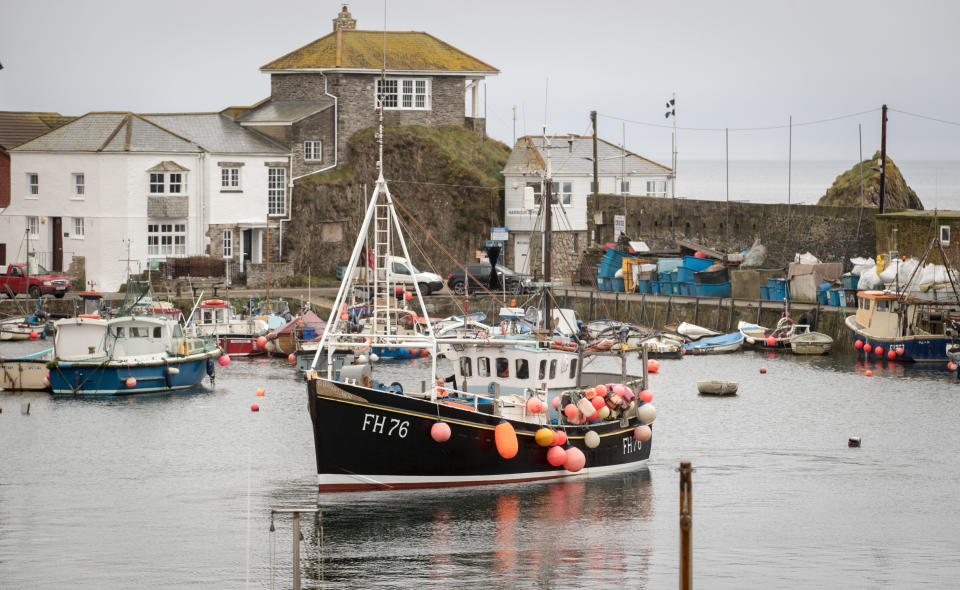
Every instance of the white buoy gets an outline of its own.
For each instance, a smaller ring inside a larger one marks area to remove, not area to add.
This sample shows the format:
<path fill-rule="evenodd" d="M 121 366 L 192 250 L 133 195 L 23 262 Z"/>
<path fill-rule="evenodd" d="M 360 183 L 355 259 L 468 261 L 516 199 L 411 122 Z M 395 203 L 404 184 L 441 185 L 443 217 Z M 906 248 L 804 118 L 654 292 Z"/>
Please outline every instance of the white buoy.
<path fill-rule="evenodd" d="M 362 354 L 357 357 L 357 363 L 360 364 L 365 364 L 369 361 L 368 360 L 367 356 Z"/>
<path fill-rule="evenodd" d="M 592 449 L 597 447 L 600 443 L 600 438 L 597 432 L 593 431 L 589 431 L 585 434 L 584 441 L 586 446 Z"/>
<path fill-rule="evenodd" d="M 372 362 L 376 362 L 380 360 L 380 356 L 375 353 L 370 353 L 369 358 L 369 360 L 372 364 Z"/>
<path fill-rule="evenodd" d="M 648 425 L 655 421 L 656 415 L 656 408 L 651 404 L 647 403 L 637 408 L 636 413 L 639 420 L 644 424 Z"/>

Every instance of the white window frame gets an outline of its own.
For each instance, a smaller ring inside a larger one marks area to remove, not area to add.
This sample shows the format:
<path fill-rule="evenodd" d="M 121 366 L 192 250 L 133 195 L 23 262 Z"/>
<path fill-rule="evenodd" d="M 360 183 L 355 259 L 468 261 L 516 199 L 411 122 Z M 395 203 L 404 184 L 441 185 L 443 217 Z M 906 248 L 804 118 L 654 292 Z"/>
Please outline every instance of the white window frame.
<path fill-rule="evenodd" d="M 39 239 L 40 221 L 39 216 L 26 216 L 26 229 L 29 233 L 30 239 Z"/>
<path fill-rule="evenodd" d="M 621 178 L 619 181 L 620 187 L 619 194 L 625 195 L 626 194 L 630 194 L 630 179 Z"/>
<path fill-rule="evenodd" d="M 29 172 L 27 175 L 27 198 L 32 199 L 39 199 L 39 174 L 35 172 Z"/>
<path fill-rule="evenodd" d="M 267 191 L 268 205 L 268 215 L 273 216 L 282 216 L 286 214 L 286 167 L 268 167 Z"/>
<path fill-rule="evenodd" d="M 85 219 L 82 217 L 73 217 L 73 230 L 71 233 L 71 238 L 80 240 L 85 239 Z"/>
<path fill-rule="evenodd" d="M 950 246 L 950 241 L 951 227 L 948 225 L 939 225 L 939 240 L 942 246 Z"/>
<path fill-rule="evenodd" d="M 572 201 L 572 189 L 573 183 L 570 181 L 554 181 L 552 184 L 552 194 L 556 199 L 557 203 L 563 206 L 570 206 Z"/>
<path fill-rule="evenodd" d="M 304 141 L 303 150 L 303 155 L 304 161 L 322 161 L 322 141 L 318 140 L 309 140 Z"/>
<path fill-rule="evenodd" d="M 150 195 L 155 196 L 171 195 L 176 196 L 180 196 L 186 194 L 187 186 L 187 173 L 182 171 L 172 172 L 158 172 L 152 171 L 148 173 L 148 191 Z"/>
<path fill-rule="evenodd" d="M 666 180 L 646 180 L 646 192 L 647 196 L 657 196 L 661 197 L 666 196 Z"/>
<path fill-rule="evenodd" d="M 221 166 L 221 182 L 220 186 L 221 190 L 242 190 L 241 179 L 241 171 L 240 167 L 234 166 Z"/>
<path fill-rule="evenodd" d="M 232 259 L 233 255 L 233 229 L 229 229 L 224 231 L 223 236 L 223 247 L 222 252 L 223 258 L 228 259 Z"/>
<path fill-rule="evenodd" d="M 398 78 L 392 77 L 386 79 L 386 92 L 382 106 L 386 110 L 418 110 L 429 111 L 432 107 L 432 80 L 428 78 Z M 375 87 L 374 106 L 378 108 L 380 100 L 382 79 L 378 78 Z"/>
<path fill-rule="evenodd" d="M 147 236 L 148 258 L 160 258 L 186 256 L 186 221 L 172 221 L 168 220 L 158 221 L 149 220 L 147 224 Z"/>
<path fill-rule="evenodd" d="M 72 182 L 73 190 L 71 198 L 75 200 L 81 200 L 85 199 L 85 173 L 72 173 Z"/>

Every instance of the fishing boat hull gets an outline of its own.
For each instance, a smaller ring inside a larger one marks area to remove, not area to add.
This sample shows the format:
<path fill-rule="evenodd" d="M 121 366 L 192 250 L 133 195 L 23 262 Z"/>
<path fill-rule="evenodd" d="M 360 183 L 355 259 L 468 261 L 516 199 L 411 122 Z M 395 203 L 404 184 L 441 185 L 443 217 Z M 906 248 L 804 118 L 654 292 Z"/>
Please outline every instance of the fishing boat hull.
<path fill-rule="evenodd" d="M 627 420 L 566 427 L 569 444 L 580 449 L 586 457 L 586 466 L 577 472 L 551 466 L 546 459 L 548 448 L 539 446 L 532 436 L 541 425 L 510 420 L 516 433 L 518 452 L 507 460 L 498 453 L 494 429 L 503 419 L 490 414 L 356 385 L 316 378 L 307 381 L 309 405 L 315 440 L 319 492 L 327 492 L 464 486 L 596 476 L 607 473 L 644 468 L 650 455 L 652 440 L 641 443 L 633 438 L 633 428 L 641 423 L 634 416 Z M 451 437 L 445 442 L 435 442 L 430 431 L 439 418 L 450 427 Z M 584 437 L 589 429 L 600 435 L 600 445 L 591 449 L 584 444 Z"/>
<path fill-rule="evenodd" d="M 873 335 L 856 321 L 856 316 L 852 315 L 845 320 L 845 325 L 854 344 L 857 340 L 870 344 L 874 349 L 879 345 L 885 353 L 890 350 L 895 351 L 897 361 L 912 362 L 946 362 L 949 358 L 946 350 L 955 343 L 955 339 L 945 335 L 931 335 L 900 337 L 878 337 Z"/>
<path fill-rule="evenodd" d="M 143 363 L 117 362 L 58 362 L 49 368 L 51 389 L 56 394 L 109 396 L 171 391 L 198 387 L 205 375 L 215 376 L 215 357 L 219 356 L 220 351 L 210 351 L 181 358 Z M 132 387 L 127 384 L 130 377 L 136 380 Z"/>
<path fill-rule="evenodd" d="M 47 379 L 47 363 L 53 359 L 54 348 L 50 348 L 32 354 L 10 359 L 0 359 L 0 388 L 7 390 L 43 390 L 49 387 Z"/>
<path fill-rule="evenodd" d="M 253 356 L 263 355 L 267 353 L 266 347 L 260 347 L 257 341 L 257 336 L 245 335 L 217 335 L 217 344 L 224 353 L 232 357 Z"/>
<path fill-rule="evenodd" d="M 738 351 L 742 348 L 744 340 L 743 334 L 739 332 L 729 334 L 711 337 L 685 344 L 684 347 L 685 354 L 701 355 L 730 353 Z"/>
<path fill-rule="evenodd" d="M 809 333 L 797 336 L 791 339 L 790 346 L 794 354 L 805 355 L 821 355 L 829 353 L 832 347 L 833 342 L 833 338 L 824 334 L 816 332 L 809 332 Z"/>

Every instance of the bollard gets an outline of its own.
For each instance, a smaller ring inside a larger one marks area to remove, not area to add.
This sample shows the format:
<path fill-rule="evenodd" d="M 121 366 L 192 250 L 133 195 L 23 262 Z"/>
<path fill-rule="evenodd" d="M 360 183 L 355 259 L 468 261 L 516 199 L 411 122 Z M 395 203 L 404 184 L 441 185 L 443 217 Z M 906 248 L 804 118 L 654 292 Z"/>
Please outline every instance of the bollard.
<path fill-rule="evenodd" d="M 690 461 L 683 461 L 680 465 L 680 504 L 679 517 L 680 539 L 680 590 L 688 590 L 692 588 L 692 485 L 691 476 L 692 470 Z"/>

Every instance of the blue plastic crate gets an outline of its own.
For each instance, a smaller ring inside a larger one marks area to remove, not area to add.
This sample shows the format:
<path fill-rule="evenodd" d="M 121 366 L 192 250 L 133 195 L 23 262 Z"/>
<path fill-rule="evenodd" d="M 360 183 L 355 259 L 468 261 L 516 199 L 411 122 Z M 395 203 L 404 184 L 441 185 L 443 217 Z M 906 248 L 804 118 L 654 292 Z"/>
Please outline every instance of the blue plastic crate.
<path fill-rule="evenodd" d="M 776 301 L 781 301 L 785 299 L 789 299 L 789 294 L 788 290 L 784 287 L 773 287 L 769 289 L 770 299 Z"/>
<path fill-rule="evenodd" d="M 771 299 L 770 294 L 770 290 L 768 286 L 764 285 L 760 285 L 761 299 L 765 300 L 769 300 Z"/>
<path fill-rule="evenodd" d="M 766 279 L 768 287 L 773 288 L 783 288 L 786 283 L 786 279 L 780 278 L 768 278 Z"/>
<path fill-rule="evenodd" d="M 348 267 L 346 266 L 338 266 L 336 269 L 336 279 L 338 280 L 342 280 Z"/>
<path fill-rule="evenodd" d="M 658 277 L 659 281 L 664 282 L 677 282 L 678 274 L 676 270 L 671 271 L 664 271 L 658 272 Z"/>
<path fill-rule="evenodd" d="M 651 293 L 651 281 L 647 279 L 638 279 L 636 288 L 637 292 L 642 293 Z"/>
<path fill-rule="evenodd" d="M 596 280 L 597 282 L 597 286 L 598 290 L 603 291 L 607 290 L 606 288 L 606 284 L 607 278 L 602 276 L 598 275 Z"/>
<path fill-rule="evenodd" d="M 818 287 L 817 294 L 817 300 L 820 305 L 830 305 L 829 301 L 828 292 L 830 290 L 819 289 Z"/>
<path fill-rule="evenodd" d="M 725 283 L 706 284 L 698 283 L 694 285 L 696 297 L 730 297 L 732 292 L 730 281 Z"/>
<path fill-rule="evenodd" d="M 713 260 L 704 258 L 698 258 L 694 256 L 684 256 L 682 266 L 690 269 L 696 272 L 704 271 L 715 263 Z"/>
<path fill-rule="evenodd" d="M 653 294 L 660 294 L 660 283 L 657 281 L 650 281 L 650 293 Z"/>
<path fill-rule="evenodd" d="M 672 281 L 668 281 L 660 280 L 659 283 L 660 294 L 666 295 L 670 295 L 674 294 L 674 287 L 676 283 Z"/>
<path fill-rule="evenodd" d="M 690 282 L 680 282 L 677 283 L 680 295 L 693 296 L 695 295 L 695 291 L 694 284 Z"/>
<path fill-rule="evenodd" d="M 828 292 L 828 297 L 829 305 L 834 306 L 845 306 L 845 299 L 843 295 L 843 291 L 839 289 L 830 289 Z"/>
<path fill-rule="evenodd" d="M 303 326 L 301 332 L 301 338 L 304 340 L 313 340 L 317 338 L 316 331 L 316 326 Z"/>
<path fill-rule="evenodd" d="M 660 258 L 657 263 L 658 271 L 663 272 L 669 272 L 674 270 L 681 266 L 683 262 L 683 258 Z"/>
<path fill-rule="evenodd" d="M 844 289 L 856 289 L 859 278 L 858 276 L 851 273 L 847 273 L 842 276 L 842 284 Z"/>
<path fill-rule="evenodd" d="M 695 279 L 694 275 L 695 271 L 694 269 L 686 266 L 682 266 L 677 269 L 677 281 L 682 282 L 689 283 L 693 283 Z"/>

